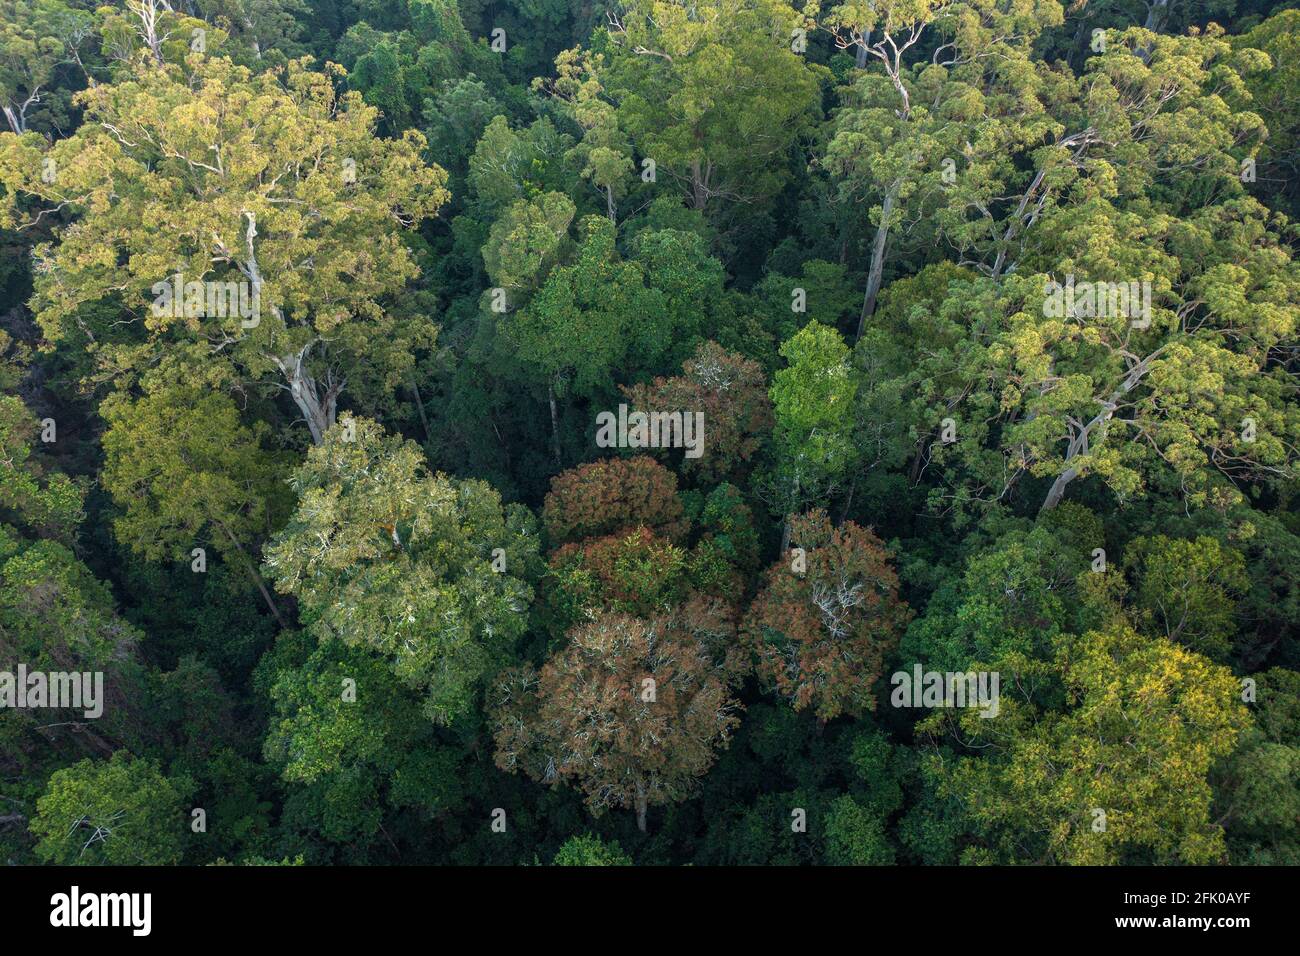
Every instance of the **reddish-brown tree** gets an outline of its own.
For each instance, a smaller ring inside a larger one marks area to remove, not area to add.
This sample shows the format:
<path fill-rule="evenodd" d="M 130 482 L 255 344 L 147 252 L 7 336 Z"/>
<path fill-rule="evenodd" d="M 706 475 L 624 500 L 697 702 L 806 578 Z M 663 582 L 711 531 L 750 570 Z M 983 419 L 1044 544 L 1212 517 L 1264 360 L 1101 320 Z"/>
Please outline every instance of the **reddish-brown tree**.
<path fill-rule="evenodd" d="M 686 590 L 687 552 L 643 527 L 631 532 L 571 542 L 560 547 L 551 557 L 546 599 L 563 630 L 575 622 L 588 608 L 606 608 L 646 616 L 662 612 L 680 602 Z"/>
<path fill-rule="evenodd" d="M 792 549 L 766 572 L 764 586 L 751 607 L 744 626 L 745 637 L 757 660 L 759 674 L 798 710 L 811 706 L 821 722 L 845 713 L 858 714 L 875 708 L 873 685 L 880 675 L 885 656 L 895 644 L 912 613 L 898 597 L 898 579 L 877 536 L 850 521 L 836 529 L 824 511 L 816 510 L 791 520 Z"/>
<path fill-rule="evenodd" d="M 710 341 L 700 345 L 693 357 L 683 364 L 683 375 L 670 378 L 656 378 L 652 384 L 640 384 L 622 388 L 630 406 L 645 413 L 662 412 L 703 413 L 704 435 L 702 453 L 698 458 L 682 457 L 683 472 L 695 472 L 703 482 L 715 482 L 744 471 L 773 426 L 772 408 L 763 371 L 759 365 Z"/>
<path fill-rule="evenodd" d="M 722 603 L 700 598 L 670 616 L 646 620 L 615 612 L 605 612 L 570 631 L 568 644 L 537 672 L 530 666 L 508 670 L 497 683 L 491 699 L 497 765 L 510 773 L 521 770 L 540 782 L 555 786 L 567 779 L 580 787 L 593 814 L 611 807 L 634 808 L 639 828 L 645 832 L 648 807 L 678 801 L 690 795 L 736 727 L 741 706 L 730 692 L 739 667 L 732 626 Z"/>
<path fill-rule="evenodd" d="M 644 526 L 671 541 L 681 541 L 687 530 L 681 503 L 677 496 L 677 480 L 673 473 L 650 457 L 637 456 L 630 458 L 613 458 L 585 464 L 556 475 L 544 502 L 542 516 L 552 547 L 584 538 L 629 532 Z"/>

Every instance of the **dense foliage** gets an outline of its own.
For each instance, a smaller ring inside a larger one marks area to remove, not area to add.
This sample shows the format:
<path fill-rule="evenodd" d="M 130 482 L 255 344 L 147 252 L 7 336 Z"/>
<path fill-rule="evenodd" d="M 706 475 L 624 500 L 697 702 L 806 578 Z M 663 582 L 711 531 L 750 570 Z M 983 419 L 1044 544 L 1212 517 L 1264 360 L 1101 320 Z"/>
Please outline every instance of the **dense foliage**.
<path fill-rule="evenodd" d="M 0 861 L 62 864 L 1300 864 L 1300 186 L 1300 12 L 1287 0 L 1080 0 L 592 0 L 0 0 Z M 97 700 L 60 696 L 73 672 Z"/>

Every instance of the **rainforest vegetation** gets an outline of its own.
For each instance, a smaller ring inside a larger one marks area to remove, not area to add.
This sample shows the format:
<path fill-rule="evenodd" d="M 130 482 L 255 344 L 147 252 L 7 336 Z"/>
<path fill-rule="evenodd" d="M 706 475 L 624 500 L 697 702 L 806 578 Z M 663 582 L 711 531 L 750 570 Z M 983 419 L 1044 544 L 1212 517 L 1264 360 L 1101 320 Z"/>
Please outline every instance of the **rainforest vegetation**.
<path fill-rule="evenodd" d="M 0 0 L 0 861 L 25 864 L 875 865 L 1300 863 L 1300 234 L 1300 8 L 1264 0 L 107 0 Z"/>

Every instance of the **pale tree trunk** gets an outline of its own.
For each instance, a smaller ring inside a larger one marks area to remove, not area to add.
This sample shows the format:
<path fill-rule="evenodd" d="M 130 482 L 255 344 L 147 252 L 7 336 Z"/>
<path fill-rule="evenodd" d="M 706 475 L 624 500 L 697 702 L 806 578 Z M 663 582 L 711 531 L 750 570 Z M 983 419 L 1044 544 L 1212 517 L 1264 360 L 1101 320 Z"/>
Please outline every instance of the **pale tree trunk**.
<path fill-rule="evenodd" d="M 432 442 L 431 431 L 422 398 L 416 382 L 412 379 L 411 388 L 422 425 L 424 434 L 427 442 Z"/>
<path fill-rule="evenodd" d="M 700 161 L 696 159 L 692 164 L 691 171 L 691 208 L 701 211 L 705 209 L 710 195 L 709 182 L 712 171 L 712 165 L 707 163 L 702 170 Z"/>
<path fill-rule="evenodd" d="M 319 446 L 324 443 L 324 436 L 336 422 L 337 400 L 341 385 L 330 383 L 322 392 L 314 378 L 306 373 L 304 367 L 306 356 L 311 347 L 310 343 L 296 354 L 280 357 L 275 359 L 285 376 L 291 396 L 305 419 L 315 444 Z"/>
<path fill-rule="evenodd" d="M 136 15 L 140 22 L 138 34 L 152 54 L 156 63 L 161 66 L 165 63 L 161 51 L 161 39 L 157 31 L 157 24 L 159 13 L 160 0 L 135 0 L 131 8 Z M 163 8 L 170 11 L 170 4 L 162 2 Z"/>
<path fill-rule="evenodd" d="M 1160 32 L 1167 21 L 1169 10 L 1169 0 L 1151 0 L 1148 6 L 1148 14 L 1144 25 L 1145 29 L 1154 32 Z"/>
<path fill-rule="evenodd" d="M 1045 180 L 1046 170 L 1040 170 L 1026 191 L 1022 196 L 1016 210 L 1009 223 L 999 244 L 999 249 L 991 273 L 992 279 L 998 279 L 1006 266 L 1008 251 L 1012 242 L 1024 221 L 1029 203 Z"/>
<path fill-rule="evenodd" d="M 647 832 L 647 821 L 648 799 L 645 790 L 644 782 L 638 781 L 636 785 L 635 802 L 635 808 L 638 828 L 641 833 Z"/>
<path fill-rule="evenodd" d="M 548 385 L 548 398 L 552 430 L 552 447 L 554 462 L 557 469 L 562 468 L 560 437 L 559 431 L 557 402 L 553 385 Z"/>
<path fill-rule="evenodd" d="M 1068 484 L 1078 476 L 1078 470 L 1072 467 L 1067 469 L 1056 478 L 1040 508 L 1040 515 L 1057 506 L 1062 499 Z"/>
<path fill-rule="evenodd" d="M 40 103 L 41 97 L 41 88 L 39 84 L 21 103 L 7 103 L 3 105 L 3 111 L 13 133 L 21 135 L 27 130 L 26 114 L 31 105 Z"/>
<path fill-rule="evenodd" d="M 1040 508 L 1039 515 L 1044 514 L 1058 505 L 1062 499 L 1067 487 L 1079 474 L 1078 468 L 1068 464 L 1081 454 L 1087 454 L 1089 446 L 1089 436 L 1094 427 L 1109 420 L 1116 408 L 1113 402 L 1107 402 L 1102 412 L 1081 428 L 1071 439 L 1065 458 L 1067 466 L 1055 479 Z"/>
<path fill-rule="evenodd" d="M 869 51 L 871 44 L 871 30 L 867 30 L 861 34 L 860 38 L 855 43 L 855 67 L 858 69 L 865 69 L 868 63 Z"/>
<path fill-rule="evenodd" d="M 881 219 L 874 241 L 866 288 L 855 341 L 860 340 L 865 330 L 866 323 L 874 312 L 883 276 L 883 265 L 886 253 L 890 228 L 889 222 L 901 189 L 901 181 L 895 181 L 886 193 L 882 207 Z"/>
<path fill-rule="evenodd" d="M 608 217 L 613 224 L 617 226 L 617 209 L 612 189 L 612 185 L 606 185 L 604 189 L 606 200 Z"/>
<path fill-rule="evenodd" d="M 1020 199 L 1015 212 L 1010 218 L 998 246 L 998 252 L 991 270 L 991 278 L 997 279 L 1017 265 L 1014 259 L 1008 266 L 1008 257 L 1012 242 L 1024 231 L 1035 225 L 1050 196 L 1050 190 L 1042 189 L 1046 181 L 1047 169 L 1040 169 Z M 1096 131 L 1091 127 L 1062 139 L 1055 145 L 1072 150 L 1071 162 L 1077 165 L 1084 150 L 1096 140 Z M 1031 202 L 1036 200 L 1033 211 L 1029 208 Z"/>
<path fill-rule="evenodd" d="M 890 229 L 890 218 L 902 192 L 903 180 L 900 176 L 888 187 L 883 201 L 881 218 L 874 241 L 866 289 L 855 342 L 861 339 L 868 319 L 874 312 L 883 274 L 883 269 Z M 900 105 L 895 114 L 905 123 L 911 120 L 910 95 L 903 80 L 902 56 L 921 36 L 919 29 L 900 46 L 886 30 L 883 41 L 875 47 L 869 47 L 869 33 L 863 36 L 859 44 L 859 50 L 869 50 L 880 59 L 887 75 L 898 94 Z M 884 53 L 884 42 L 889 44 L 893 54 Z"/>
<path fill-rule="evenodd" d="M 288 627 L 266 586 L 264 581 L 247 552 L 232 532 L 224 524 L 217 522 L 218 526 L 223 530 L 240 555 L 250 577 L 256 585 L 267 606 L 282 629 Z"/>
<path fill-rule="evenodd" d="M 1167 20 L 1169 12 L 1170 0 L 1148 0 L 1148 14 L 1143 28 L 1157 34 L 1162 32 Z M 1148 63 L 1152 54 L 1154 44 L 1137 49 L 1136 53 L 1144 64 Z"/>
<path fill-rule="evenodd" d="M 1149 369 L 1150 363 L 1164 351 L 1167 346 L 1162 346 L 1129 369 L 1123 382 L 1107 399 L 1101 400 L 1102 410 L 1072 436 L 1065 458 L 1066 468 L 1058 475 L 1041 505 L 1039 515 L 1043 514 L 1057 506 L 1062 499 L 1067 487 L 1079 474 L 1078 469 L 1069 463 L 1079 456 L 1089 452 L 1090 436 L 1096 428 L 1110 421 L 1119 406 L 1119 401 L 1139 383 Z"/>
<path fill-rule="evenodd" d="M 327 372 L 323 391 L 314 377 L 308 374 L 305 367 L 308 355 L 319 340 L 313 339 L 295 353 L 268 356 L 281 372 L 287 389 L 305 419 L 315 445 L 323 445 L 325 433 L 335 424 L 338 397 L 346 383 L 345 379 L 334 382 L 332 373 Z M 258 234 L 255 214 L 246 210 L 243 215 L 247 218 L 245 261 L 237 264 L 252 286 L 253 301 L 261 305 L 263 280 L 255 249 L 255 240 Z M 270 310 L 278 323 L 286 327 L 283 314 L 277 305 L 271 305 Z"/>
<path fill-rule="evenodd" d="M 244 27 L 250 37 L 250 41 L 255 54 L 255 59 L 262 60 L 262 53 L 260 43 L 256 35 L 254 24 L 249 18 L 245 18 L 243 22 Z"/>

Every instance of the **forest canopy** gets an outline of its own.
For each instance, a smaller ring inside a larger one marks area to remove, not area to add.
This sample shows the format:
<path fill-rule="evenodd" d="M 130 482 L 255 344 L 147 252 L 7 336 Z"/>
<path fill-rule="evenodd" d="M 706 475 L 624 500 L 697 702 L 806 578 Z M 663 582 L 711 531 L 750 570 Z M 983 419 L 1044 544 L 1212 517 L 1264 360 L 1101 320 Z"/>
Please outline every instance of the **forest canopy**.
<path fill-rule="evenodd" d="M 0 0 L 0 861 L 25 864 L 883 865 L 900 864 L 1300 864 L 1300 118 L 1300 11 L 1288 0 L 590 0 Z"/>

